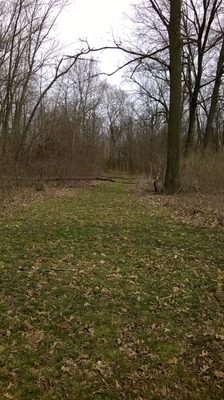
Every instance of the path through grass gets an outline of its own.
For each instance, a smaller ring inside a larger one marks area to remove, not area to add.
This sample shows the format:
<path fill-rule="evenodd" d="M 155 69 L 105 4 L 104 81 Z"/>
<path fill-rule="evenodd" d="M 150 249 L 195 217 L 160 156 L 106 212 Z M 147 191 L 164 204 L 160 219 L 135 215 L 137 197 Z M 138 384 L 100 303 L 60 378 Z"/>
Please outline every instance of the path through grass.
<path fill-rule="evenodd" d="M 54 400 L 93 400 L 208 399 L 224 399 L 224 319 L 223 315 L 224 295 L 223 251 L 224 237 L 223 230 L 204 228 L 186 224 L 171 217 L 168 211 L 147 199 L 131 193 L 129 187 L 118 183 L 110 183 L 91 188 L 81 188 L 57 198 L 52 198 L 18 211 L 0 223 L 0 276 L 2 292 L 1 315 L 0 371 L 1 377 L 0 398 L 12 400 Z"/>

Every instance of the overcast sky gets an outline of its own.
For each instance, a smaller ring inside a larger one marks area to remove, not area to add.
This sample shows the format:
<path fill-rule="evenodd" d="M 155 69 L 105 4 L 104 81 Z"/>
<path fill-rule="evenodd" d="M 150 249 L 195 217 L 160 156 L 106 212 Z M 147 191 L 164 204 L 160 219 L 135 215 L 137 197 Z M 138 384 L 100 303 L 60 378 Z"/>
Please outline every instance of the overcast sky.
<path fill-rule="evenodd" d="M 116 38 L 124 36 L 130 28 L 131 24 L 125 17 L 125 14 L 131 15 L 131 4 L 137 1 L 131 0 L 72 0 L 70 5 L 65 9 L 60 17 L 58 26 L 59 32 L 59 39 L 68 44 L 72 43 L 77 45 L 77 40 L 87 38 L 90 45 L 95 47 L 107 44 L 112 41 L 112 32 Z M 117 51 L 108 51 L 105 55 L 100 57 L 101 63 L 101 69 L 106 72 L 110 72 L 118 65 L 120 57 Z M 118 84 L 121 78 L 120 75 L 118 75 L 109 80 L 113 83 Z"/>

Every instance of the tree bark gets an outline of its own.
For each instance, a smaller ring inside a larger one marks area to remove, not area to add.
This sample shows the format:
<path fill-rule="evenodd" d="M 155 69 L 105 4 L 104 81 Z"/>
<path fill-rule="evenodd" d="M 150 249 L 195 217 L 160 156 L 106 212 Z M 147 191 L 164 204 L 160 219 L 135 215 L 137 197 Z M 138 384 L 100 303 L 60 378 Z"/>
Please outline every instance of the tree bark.
<path fill-rule="evenodd" d="M 165 180 L 165 189 L 166 193 L 175 194 L 180 188 L 180 147 L 181 125 L 181 116 L 182 112 L 181 99 L 181 51 L 182 47 L 181 36 L 181 0 L 172 0 L 170 3 L 170 20 L 168 29 L 170 46 L 170 103 L 168 127 L 167 148 L 167 162 Z"/>
<path fill-rule="evenodd" d="M 186 140 L 185 147 L 185 154 L 188 154 L 189 150 L 193 147 L 195 128 L 196 120 L 196 116 L 198 101 L 198 97 L 200 89 L 201 80 L 202 72 L 202 64 L 200 61 L 200 64 L 198 68 L 199 72 L 196 78 L 195 87 L 192 96 L 190 100 L 189 121 L 189 123 Z"/>
<path fill-rule="evenodd" d="M 204 143 L 204 147 L 206 148 L 210 145 L 212 144 L 212 137 L 214 120 L 216 115 L 218 101 L 219 93 L 220 88 L 222 80 L 222 76 L 224 72 L 224 37 L 223 40 L 222 45 L 221 47 L 217 66 L 215 82 L 212 95 L 210 107 L 205 131 Z"/>

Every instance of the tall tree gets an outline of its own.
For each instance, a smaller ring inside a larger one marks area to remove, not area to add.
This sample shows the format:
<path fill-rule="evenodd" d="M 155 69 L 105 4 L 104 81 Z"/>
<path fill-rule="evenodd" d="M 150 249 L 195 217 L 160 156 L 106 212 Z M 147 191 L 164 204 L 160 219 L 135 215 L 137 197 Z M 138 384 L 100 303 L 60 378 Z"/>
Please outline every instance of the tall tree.
<path fill-rule="evenodd" d="M 195 128 L 197 116 L 197 107 L 198 109 L 200 90 L 208 83 L 203 81 L 203 77 L 205 76 L 205 57 L 216 45 L 222 35 L 218 26 L 218 16 L 221 11 L 222 0 L 205 0 L 200 3 L 192 0 L 183 2 L 185 5 L 183 13 L 183 25 L 185 34 L 184 37 L 190 63 L 189 67 L 193 74 L 193 80 L 189 88 L 189 119 L 185 147 L 185 154 L 193 147 Z"/>
<path fill-rule="evenodd" d="M 224 38 L 223 36 L 223 41 L 221 47 L 218 60 L 216 74 L 215 81 L 212 94 L 209 112 L 208 115 L 206 127 L 205 131 L 204 146 L 204 147 L 208 147 L 211 143 L 212 141 L 213 125 L 217 110 L 217 106 L 219 97 L 219 93 L 222 80 L 222 78 L 224 71 Z"/>
<path fill-rule="evenodd" d="M 181 80 L 181 72 L 182 68 L 181 61 L 182 46 L 181 31 L 181 18 L 182 0 L 149 0 L 148 2 L 143 0 L 138 15 L 137 23 L 140 23 L 144 31 L 148 29 L 147 41 L 141 31 L 138 43 L 133 45 L 129 43 L 124 47 L 121 42 L 115 42 L 116 47 L 131 57 L 125 65 L 135 64 L 132 76 L 139 70 L 143 71 L 144 73 L 153 72 L 152 76 L 162 80 L 163 82 L 167 81 L 166 73 L 164 73 L 164 69 L 168 70 L 170 89 L 170 101 L 168 113 L 167 157 L 165 180 L 164 185 L 167 193 L 176 193 L 180 188 L 180 148 L 181 126 L 182 107 Z M 143 17 L 143 21 L 139 21 L 146 13 L 149 17 L 148 20 Z M 169 60 L 167 63 L 167 50 L 169 53 Z M 153 32 L 153 41 L 150 32 Z M 158 30 L 158 24 L 162 26 Z M 156 70 L 160 72 L 155 75 Z M 137 5 L 137 12 L 140 7 Z M 162 69 L 162 74 L 158 76 Z M 153 64 L 149 65 L 150 61 Z"/>
<path fill-rule="evenodd" d="M 181 0 L 170 0 L 170 19 L 168 27 L 169 39 L 170 67 L 170 102 L 168 126 L 167 147 L 167 161 L 165 181 L 165 189 L 167 193 L 176 193 L 180 188 L 180 147 L 181 125 L 181 113 L 182 109 L 181 104 L 181 47 L 182 49 L 181 40 Z"/>

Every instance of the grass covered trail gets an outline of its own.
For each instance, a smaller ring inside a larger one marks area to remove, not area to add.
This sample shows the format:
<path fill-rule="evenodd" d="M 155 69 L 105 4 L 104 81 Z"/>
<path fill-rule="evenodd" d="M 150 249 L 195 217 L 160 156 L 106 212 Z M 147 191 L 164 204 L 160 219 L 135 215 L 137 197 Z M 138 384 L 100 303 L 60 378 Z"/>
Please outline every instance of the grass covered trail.
<path fill-rule="evenodd" d="M 88 187 L 69 191 L 56 198 L 49 198 L 17 210 L 0 222 L 0 278 L 1 284 L 0 335 L 0 398 L 8 400 L 67 400 L 102 400 L 201 399 L 224 399 L 224 230 L 199 226 L 183 222 L 157 203 L 146 196 L 142 197 L 130 191 L 130 186 L 119 183 L 103 183 L 93 188 Z"/>

